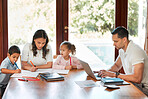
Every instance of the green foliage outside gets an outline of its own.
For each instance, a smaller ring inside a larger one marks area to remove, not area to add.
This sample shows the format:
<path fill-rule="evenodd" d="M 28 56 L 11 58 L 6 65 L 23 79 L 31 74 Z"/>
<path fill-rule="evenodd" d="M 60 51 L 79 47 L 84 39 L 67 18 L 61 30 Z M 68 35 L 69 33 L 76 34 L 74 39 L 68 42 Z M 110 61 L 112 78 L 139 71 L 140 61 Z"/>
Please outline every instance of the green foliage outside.
<path fill-rule="evenodd" d="M 22 44 L 29 42 L 31 42 L 33 35 L 34 34 L 36 30 L 41 29 L 47 30 L 46 31 L 50 40 L 53 40 L 54 36 L 55 38 L 56 19 L 55 12 L 56 14 L 55 1 L 56 0 L 8 0 L 8 25 L 9 33 L 10 45 L 15 44 L 21 45 Z"/>
<path fill-rule="evenodd" d="M 71 5 L 71 11 L 74 15 L 73 14 L 71 21 L 72 19 L 71 26 L 77 28 L 78 28 L 79 33 L 83 34 L 89 31 L 90 32 L 94 32 L 102 33 L 103 36 L 107 31 L 111 32 L 114 28 L 114 24 L 115 20 L 114 16 L 115 16 L 114 10 L 115 6 L 115 0 L 72 0 Z M 138 34 L 138 0 L 128 0 L 129 5 L 128 14 L 128 29 L 131 36 L 137 36 Z"/>
<path fill-rule="evenodd" d="M 128 29 L 131 36 L 138 36 L 138 11 L 139 5 L 138 4 L 138 0 L 129 0 L 129 2 L 128 0 L 129 4 L 128 7 L 129 5 L 128 12 Z"/>
<path fill-rule="evenodd" d="M 28 42 L 28 37 L 29 35 L 32 40 L 32 35 L 33 35 L 37 28 L 42 28 L 48 31 L 48 35 L 51 41 L 53 37 L 55 37 L 56 20 L 56 16 L 55 15 L 56 9 L 54 9 L 55 4 L 55 0 L 8 0 L 9 7 L 8 8 L 9 14 L 9 18 L 8 22 L 10 22 L 9 25 L 9 30 L 11 42 L 11 44 L 15 44 L 16 43 L 21 44 L 25 42 Z M 81 34 L 93 32 L 96 32 L 102 35 L 107 34 L 105 33 L 110 32 L 114 29 L 115 15 L 115 0 L 70 0 L 70 19 L 71 23 L 70 26 L 74 28 L 77 32 Z M 129 0 L 128 21 L 128 29 L 130 33 L 131 36 L 137 36 L 138 32 L 138 0 Z M 18 33 L 17 35 L 16 37 L 16 33 Z"/>
<path fill-rule="evenodd" d="M 95 32 L 102 33 L 102 35 L 108 31 L 112 31 L 114 28 L 114 6 L 115 8 L 114 4 L 114 0 L 73 0 L 71 1 L 70 12 L 72 13 L 71 17 L 72 15 L 71 21 L 72 19 L 71 26 L 77 28 L 78 28 L 79 33 L 83 34 L 84 33 L 88 32 L 89 31 Z"/>

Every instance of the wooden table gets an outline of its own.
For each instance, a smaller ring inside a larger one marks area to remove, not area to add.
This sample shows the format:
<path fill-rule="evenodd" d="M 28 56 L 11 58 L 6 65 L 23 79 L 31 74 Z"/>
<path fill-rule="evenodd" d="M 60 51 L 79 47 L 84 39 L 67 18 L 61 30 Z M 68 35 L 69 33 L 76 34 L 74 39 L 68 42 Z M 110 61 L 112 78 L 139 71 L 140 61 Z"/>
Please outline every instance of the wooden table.
<path fill-rule="evenodd" d="M 109 89 L 101 85 L 100 81 L 97 81 L 91 78 L 92 77 L 87 77 L 87 75 L 84 70 L 71 70 L 68 75 L 63 75 L 65 76 L 65 80 L 64 81 L 48 82 L 40 80 L 41 81 L 30 81 L 28 82 L 20 81 L 19 82 L 17 78 L 12 78 L 9 83 L 4 94 L 3 99 L 130 99 L 143 99 L 148 97 L 141 92 L 141 91 L 131 84 L 132 85 L 128 85 L 120 86 L 120 89 Z M 85 88 L 81 88 L 74 82 L 77 81 L 84 81 L 87 80 L 93 80 L 98 84 L 100 84 L 100 86 L 98 87 Z"/>

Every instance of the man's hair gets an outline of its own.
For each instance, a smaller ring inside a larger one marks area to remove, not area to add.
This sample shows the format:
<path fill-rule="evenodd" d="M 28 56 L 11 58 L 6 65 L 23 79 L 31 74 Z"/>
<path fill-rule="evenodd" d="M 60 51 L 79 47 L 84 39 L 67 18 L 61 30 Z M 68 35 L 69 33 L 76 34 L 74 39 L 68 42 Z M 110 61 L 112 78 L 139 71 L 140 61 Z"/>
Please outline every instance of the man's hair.
<path fill-rule="evenodd" d="M 14 45 L 10 47 L 8 51 L 9 54 L 11 55 L 15 53 L 16 53 L 20 54 L 20 50 L 18 46 Z"/>
<path fill-rule="evenodd" d="M 112 35 L 117 34 L 118 34 L 118 38 L 122 38 L 126 37 L 128 39 L 129 34 L 128 30 L 124 27 L 122 26 L 120 26 L 118 27 L 111 32 Z"/>

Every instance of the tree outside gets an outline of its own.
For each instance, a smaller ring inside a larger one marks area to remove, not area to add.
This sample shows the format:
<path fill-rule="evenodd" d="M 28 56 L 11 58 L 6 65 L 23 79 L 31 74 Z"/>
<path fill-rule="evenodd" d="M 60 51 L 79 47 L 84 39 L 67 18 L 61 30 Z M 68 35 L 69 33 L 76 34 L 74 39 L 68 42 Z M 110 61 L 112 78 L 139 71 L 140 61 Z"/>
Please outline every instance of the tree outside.
<path fill-rule="evenodd" d="M 28 41 L 27 37 L 28 33 L 32 35 L 36 29 L 37 28 L 44 28 L 48 31 L 49 37 L 53 38 L 55 35 L 55 13 L 52 5 L 55 5 L 55 1 L 53 0 L 9 0 L 9 8 L 8 6 L 9 16 L 9 30 L 10 36 L 9 36 L 12 40 L 10 45 L 14 43 L 19 43 L 21 44 Z M 114 24 L 115 20 L 114 17 L 115 15 L 114 10 L 115 0 L 72 0 L 70 1 L 71 5 L 70 12 L 71 13 L 73 14 L 70 20 L 72 20 L 71 25 L 74 30 L 71 30 L 77 32 L 81 34 L 93 32 L 97 32 L 101 35 L 105 35 L 108 31 L 111 32 L 114 28 Z M 129 0 L 128 22 L 128 29 L 130 33 L 131 36 L 137 36 L 138 26 L 138 0 Z M 15 33 L 18 33 L 17 37 L 14 36 Z M 12 39 L 17 39 L 17 41 L 16 41 Z"/>
<path fill-rule="evenodd" d="M 56 29 L 56 0 L 8 0 L 8 24 L 9 40 L 9 44 L 10 46 L 14 44 L 21 45 L 23 45 L 28 42 L 31 42 L 34 32 L 39 29 L 45 29 L 50 39 L 50 42 L 55 41 Z M 97 42 L 94 40 L 98 40 L 105 39 L 100 42 L 105 45 L 105 43 L 110 36 L 110 32 L 115 28 L 115 0 L 69 0 L 70 4 L 69 12 L 70 16 L 69 19 L 70 23 L 69 24 L 70 34 L 72 34 L 74 38 L 72 39 L 84 40 L 84 42 L 89 39 L 92 42 Z M 138 37 L 139 13 L 139 0 L 128 0 L 129 5 L 128 6 L 128 28 L 130 35 L 134 37 Z M 106 54 L 101 54 L 102 52 L 100 51 L 113 51 L 111 50 L 107 50 L 103 47 L 104 48 L 97 48 L 93 45 L 94 46 L 89 49 L 94 51 L 94 53 L 104 59 L 104 61 L 110 60 L 106 57 L 113 57 L 110 55 L 111 56 L 106 56 Z M 146 6 L 143 6 L 143 12 L 146 13 Z M 147 15 L 143 14 L 143 19 L 145 19 Z M 146 0 L 143 0 L 144 3 L 146 3 Z M 90 47 L 89 45 L 88 48 Z"/>
<path fill-rule="evenodd" d="M 47 33 L 51 41 L 53 41 L 55 36 L 55 30 L 56 26 L 55 24 L 56 20 L 55 15 L 56 11 L 55 4 L 56 4 L 55 0 L 8 0 L 8 28 L 10 44 L 11 45 L 15 44 L 19 45 L 24 44 L 28 42 L 31 42 L 33 35 L 34 34 L 36 30 L 40 29 L 44 29 Z"/>

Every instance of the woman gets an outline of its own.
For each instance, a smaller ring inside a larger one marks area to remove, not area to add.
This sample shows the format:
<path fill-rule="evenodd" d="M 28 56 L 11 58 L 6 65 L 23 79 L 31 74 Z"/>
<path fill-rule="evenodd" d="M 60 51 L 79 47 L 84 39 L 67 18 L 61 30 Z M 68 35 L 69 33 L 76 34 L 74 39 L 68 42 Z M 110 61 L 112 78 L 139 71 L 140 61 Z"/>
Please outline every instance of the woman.
<path fill-rule="evenodd" d="M 37 69 L 41 69 L 50 68 L 52 67 L 52 51 L 50 45 L 47 43 L 49 42 L 48 37 L 45 31 L 41 29 L 39 30 L 37 30 L 34 35 L 33 37 L 32 44 L 30 43 L 26 44 L 23 49 L 21 61 L 22 63 L 22 69 L 29 70 L 33 72 L 37 70 Z M 33 67 L 31 63 L 31 61 L 34 65 Z"/>

